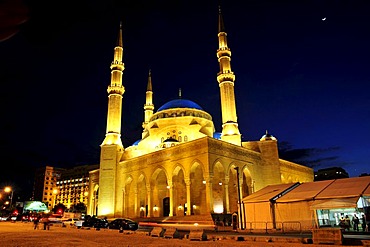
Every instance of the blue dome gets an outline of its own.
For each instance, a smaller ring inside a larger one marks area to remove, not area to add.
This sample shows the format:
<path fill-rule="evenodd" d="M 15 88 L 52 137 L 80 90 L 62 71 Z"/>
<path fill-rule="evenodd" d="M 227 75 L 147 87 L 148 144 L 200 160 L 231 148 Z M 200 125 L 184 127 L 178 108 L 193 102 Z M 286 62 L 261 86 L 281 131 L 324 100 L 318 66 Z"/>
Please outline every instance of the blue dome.
<path fill-rule="evenodd" d="M 191 108 L 200 110 L 204 111 L 203 110 L 199 105 L 192 101 L 184 99 L 177 99 L 168 102 L 161 106 L 157 111 L 157 112 L 160 111 L 175 108 Z"/>
<path fill-rule="evenodd" d="M 220 140 L 221 140 L 221 134 L 223 133 L 219 132 L 214 132 L 213 134 L 213 138 Z"/>
<path fill-rule="evenodd" d="M 136 141 L 131 145 L 133 146 L 137 146 L 138 144 L 141 140 L 142 139 L 140 139 Z"/>

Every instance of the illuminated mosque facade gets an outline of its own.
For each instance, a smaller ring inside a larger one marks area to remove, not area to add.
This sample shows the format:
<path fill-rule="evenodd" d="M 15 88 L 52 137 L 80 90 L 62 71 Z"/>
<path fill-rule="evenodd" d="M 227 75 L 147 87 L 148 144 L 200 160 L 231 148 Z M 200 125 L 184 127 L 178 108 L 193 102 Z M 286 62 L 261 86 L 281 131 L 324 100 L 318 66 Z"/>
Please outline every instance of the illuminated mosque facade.
<path fill-rule="evenodd" d="M 124 147 L 121 140 L 122 101 L 125 90 L 122 79 L 124 69 L 123 56 L 122 27 L 121 25 L 114 53 L 114 59 L 111 65 L 111 82 L 108 88 L 108 106 L 106 134 L 101 146 L 100 168 L 90 172 L 88 214 L 109 217 L 187 217 L 194 215 L 230 214 L 238 211 L 239 200 L 269 185 L 296 182 L 311 182 L 314 178 L 313 170 L 305 166 L 280 159 L 278 153 L 278 143 L 275 137 L 267 133 L 259 140 L 242 142 L 237 120 L 236 101 L 234 91 L 235 76 L 231 68 L 231 51 L 227 44 L 227 34 L 224 28 L 223 18 L 220 10 L 218 24 L 218 44 L 217 57 L 220 70 L 216 77 L 220 91 L 222 122 L 222 133 L 216 132 L 212 116 L 193 101 L 181 98 L 167 102 L 156 110 L 153 103 L 152 78 L 149 74 L 143 112 L 143 129 L 141 139 L 128 147 Z"/>

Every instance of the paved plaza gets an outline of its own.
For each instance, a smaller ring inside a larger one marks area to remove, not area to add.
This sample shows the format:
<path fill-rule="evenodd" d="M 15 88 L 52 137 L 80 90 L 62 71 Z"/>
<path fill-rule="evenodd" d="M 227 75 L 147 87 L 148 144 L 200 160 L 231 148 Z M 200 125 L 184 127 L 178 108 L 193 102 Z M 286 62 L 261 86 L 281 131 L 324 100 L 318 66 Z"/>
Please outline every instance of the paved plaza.
<path fill-rule="evenodd" d="M 234 239 L 211 240 L 203 241 L 192 241 L 188 239 L 168 239 L 148 236 L 145 232 L 139 231 L 130 233 L 128 232 L 121 233 L 117 230 L 103 229 L 98 231 L 95 229 L 79 229 L 72 227 L 67 227 L 51 226 L 49 230 L 44 230 L 41 224 L 38 229 L 34 230 L 33 223 L 15 222 L 0 222 L 0 246 L 5 247 L 24 247 L 61 246 L 82 246 L 86 247 L 93 246 L 105 247 L 112 246 L 174 246 L 178 247 L 213 246 L 229 246 L 260 247 L 266 246 L 271 247 L 307 247 L 328 246 L 332 247 L 336 245 L 321 245 L 278 242 L 274 243 L 265 241 L 238 241 Z"/>

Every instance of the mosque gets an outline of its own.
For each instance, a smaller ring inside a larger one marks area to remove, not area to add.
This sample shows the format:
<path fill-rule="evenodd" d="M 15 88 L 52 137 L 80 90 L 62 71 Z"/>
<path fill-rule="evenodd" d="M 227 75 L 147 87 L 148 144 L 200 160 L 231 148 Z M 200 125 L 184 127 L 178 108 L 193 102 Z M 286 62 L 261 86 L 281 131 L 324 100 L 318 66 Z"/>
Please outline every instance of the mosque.
<path fill-rule="evenodd" d="M 220 69 L 216 77 L 220 91 L 222 122 L 222 133 L 215 132 L 215 127 L 211 115 L 195 102 L 181 97 L 181 91 L 178 99 L 167 102 L 156 110 L 153 103 L 152 79 L 150 72 L 148 80 L 143 112 L 143 129 L 141 139 L 128 147 L 123 146 L 121 137 L 122 102 L 125 89 L 122 79 L 124 69 L 123 56 L 122 25 L 120 28 L 116 46 L 114 50 L 114 59 L 110 66 L 111 70 L 111 82 L 108 88 L 108 105 L 106 135 L 101 145 L 100 168 L 90 172 L 88 214 L 103 217 L 129 217 L 133 218 L 144 217 L 186 217 L 221 214 L 230 214 L 238 211 L 243 198 L 269 185 L 297 182 L 313 182 L 314 174 L 311 168 L 279 158 L 277 138 L 266 132 L 260 140 L 242 142 L 237 120 L 236 101 L 234 91 L 235 76 L 231 68 L 231 51 L 227 44 L 227 37 L 221 12 L 219 10 L 218 29 L 218 49 L 216 53 Z"/>

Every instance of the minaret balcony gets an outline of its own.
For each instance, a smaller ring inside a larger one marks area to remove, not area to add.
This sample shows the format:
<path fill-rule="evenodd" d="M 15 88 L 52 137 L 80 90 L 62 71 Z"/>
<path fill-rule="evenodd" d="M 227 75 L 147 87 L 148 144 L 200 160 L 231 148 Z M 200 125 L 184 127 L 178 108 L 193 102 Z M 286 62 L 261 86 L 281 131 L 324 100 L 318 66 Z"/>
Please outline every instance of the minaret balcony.
<path fill-rule="evenodd" d="M 122 95 L 124 92 L 125 91 L 123 86 L 108 86 L 107 92 L 109 93 L 107 94 L 118 94 Z"/>
<path fill-rule="evenodd" d="M 229 48 L 222 48 L 217 51 L 217 56 L 218 58 L 226 56 L 229 57 L 231 57 L 231 52 Z"/>
<path fill-rule="evenodd" d="M 232 82 L 232 84 L 235 80 L 235 76 L 233 72 L 228 73 L 224 73 L 220 72 L 220 74 L 219 72 L 217 76 L 217 80 L 219 83 L 226 82 Z"/>
<path fill-rule="evenodd" d="M 154 109 L 154 105 L 150 104 L 152 105 L 146 104 L 144 106 L 144 110 L 148 110 L 153 111 Z"/>
<path fill-rule="evenodd" d="M 116 70 L 123 71 L 124 69 L 124 65 L 121 61 L 121 63 L 112 63 L 110 67 L 111 70 Z"/>

